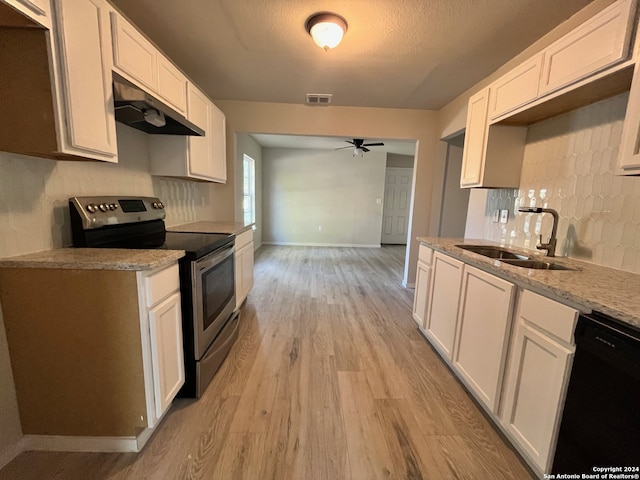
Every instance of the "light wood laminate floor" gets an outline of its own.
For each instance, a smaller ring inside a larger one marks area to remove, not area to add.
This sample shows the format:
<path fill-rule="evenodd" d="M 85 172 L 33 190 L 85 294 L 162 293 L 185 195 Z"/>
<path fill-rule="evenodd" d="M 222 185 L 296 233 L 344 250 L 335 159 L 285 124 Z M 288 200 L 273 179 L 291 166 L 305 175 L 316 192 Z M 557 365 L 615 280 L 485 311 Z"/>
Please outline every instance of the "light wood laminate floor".
<path fill-rule="evenodd" d="M 411 316 L 413 291 L 401 288 L 405 248 L 392 246 L 376 249 L 283 247 L 265 246 L 256 254 L 255 285 L 242 309 L 240 336 L 223 366 L 199 401 L 178 399 L 141 454 L 26 452 L 0 471 L 0 479 L 240 479 L 273 480 L 474 479 L 532 479 L 517 456 L 505 443 L 419 333 Z"/>

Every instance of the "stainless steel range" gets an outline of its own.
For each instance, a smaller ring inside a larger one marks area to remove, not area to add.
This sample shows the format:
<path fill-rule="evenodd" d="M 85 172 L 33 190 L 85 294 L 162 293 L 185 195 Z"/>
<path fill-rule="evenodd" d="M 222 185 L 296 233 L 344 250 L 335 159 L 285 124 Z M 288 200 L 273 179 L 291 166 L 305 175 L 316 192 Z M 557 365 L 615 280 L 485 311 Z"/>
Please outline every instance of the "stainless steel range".
<path fill-rule="evenodd" d="M 165 249 L 184 250 L 186 255 L 180 262 L 180 283 L 182 306 L 185 364 L 185 384 L 178 395 L 185 397 L 200 397 L 222 363 L 238 335 L 239 314 L 233 312 L 235 305 L 234 235 L 167 232 L 164 223 L 165 214 L 164 205 L 157 197 L 104 196 L 100 197 L 72 197 L 69 201 L 73 243 L 74 247 L 103 248 Z"/>

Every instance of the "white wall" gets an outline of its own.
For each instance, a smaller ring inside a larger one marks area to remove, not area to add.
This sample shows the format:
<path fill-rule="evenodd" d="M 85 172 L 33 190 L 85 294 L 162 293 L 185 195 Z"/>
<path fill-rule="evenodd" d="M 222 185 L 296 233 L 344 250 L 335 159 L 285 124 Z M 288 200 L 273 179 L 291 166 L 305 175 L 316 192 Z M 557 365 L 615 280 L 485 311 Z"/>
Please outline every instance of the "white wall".
<path fill-rule="evenodd" d="M 239 132 L 236 136 L 235 177 L 234 185 L 235 187 L 235 221 L 239 222 L 243 222 L 243 213 L 242 209 L 243 195 L 243 159 L 244 153 L 254 159 L 255 163 L 255 195 L 256 218 L 254 234 L 254 249 L 261 247 L 263 235 L 263 211 L 262 164 L 262 147 L 252 138 L 250 134 Z"/>
<path fill-rule="evenodd" d="M 361 157 L 353 157 L 351 150 L 332 151 L 300 149 L 263 148 L 264 228 L 263 243 L 278 244 L 344 246 L 379 246 L 382 226 L 382 204 L 376 202 L 384 196 L 386 153 L 372 151 Z"/>
<path fill-rule="evenodd" d="M 119 164 L 108 164 L 100 162 L 67 162 L 0 153 L 0 258 L 72 245 L 68 209 L 68 198 L 74 196 L 124 194 L 158 196 L 167 206 L 167 225 L 173 225 L 202 219 L 219 220 L 234 218 L 230 216 L 224 218 L 216 217 L 214 212 L 223 210 L 216 205 L 218 185 L 155 177 L 149 175 L 149 160 L 147 150 L 148 135 L 131 128 L 117 124 Z M 12 450 L 21 436 L 21 432 L 4 326 L 0 314 L 0 466 L 12 455 Z"/>

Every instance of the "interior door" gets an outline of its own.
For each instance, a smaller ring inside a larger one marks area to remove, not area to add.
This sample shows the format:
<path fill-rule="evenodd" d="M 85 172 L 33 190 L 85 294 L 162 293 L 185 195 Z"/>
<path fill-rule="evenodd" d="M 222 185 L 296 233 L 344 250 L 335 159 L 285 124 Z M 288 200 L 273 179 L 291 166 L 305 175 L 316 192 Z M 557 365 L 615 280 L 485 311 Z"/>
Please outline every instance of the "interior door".
<path fill-rule="evenodd" d="M 385 184 L 385 198 L 383 208 L 383 219 L 381 241 L 382 244 L 402 244 L 406 245 L 407 239 L 411 190 L 412 183 L 413 169 L 409 168 L 390 167 L 386 169 Z"/>

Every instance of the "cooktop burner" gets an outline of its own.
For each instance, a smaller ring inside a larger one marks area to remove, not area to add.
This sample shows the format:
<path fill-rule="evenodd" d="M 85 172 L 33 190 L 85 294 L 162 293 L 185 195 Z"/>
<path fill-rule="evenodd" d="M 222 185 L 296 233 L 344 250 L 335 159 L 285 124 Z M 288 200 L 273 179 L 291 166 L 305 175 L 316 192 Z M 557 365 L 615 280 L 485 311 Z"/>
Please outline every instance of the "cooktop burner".
<path fill-rule="evenodd" d="M 193 233 L 173 232 L 166 232 L 165 243 L 159 248 L 168 249 L 185 250 L 187 258 L 194 259 L 200 258 L 228 243 L 233 241 L 233 235 L 223 234 Z"/>

